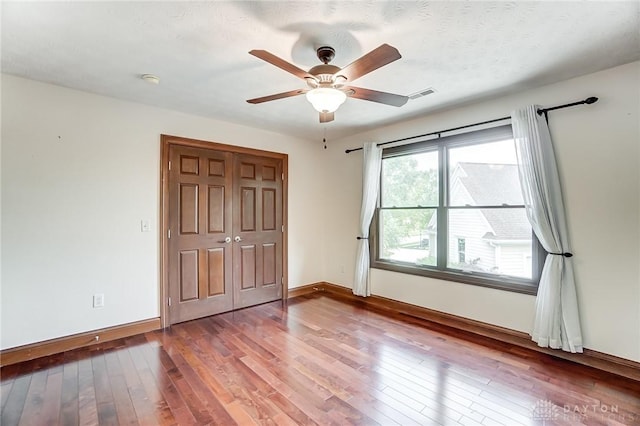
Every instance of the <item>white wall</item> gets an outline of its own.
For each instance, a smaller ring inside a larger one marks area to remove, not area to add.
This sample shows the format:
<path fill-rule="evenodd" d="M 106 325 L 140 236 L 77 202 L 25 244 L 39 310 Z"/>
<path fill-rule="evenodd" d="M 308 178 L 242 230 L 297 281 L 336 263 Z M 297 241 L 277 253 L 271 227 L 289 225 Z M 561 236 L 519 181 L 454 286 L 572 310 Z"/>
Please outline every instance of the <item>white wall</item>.
<path fill-rule="evenodd" d="M 1 349 L 159 316 L 159 184 L 160 134 L 169 134 L 285 153 L 289 154 L 289 287 L 322 281 L 321 213 L 316 207 L 317 194 L 322 190 L 322 169 L 317 159 L 323 147 L 287 136 L 90 94 L 10 76 L 2 75 L 2 224 Z M 105 308 L 92 309 L 93 293 L 105 293 Z M 142 233 L 139 226 L 142 219 L 151 220 L 152 232 Z"/>
<path fill-rule="evenodd" d="M 511 110 L 532 103 L 551 106 L 595 96 L 601 98 L 596 104 L 550 112 L 550 122 L 564 191 L 573 252 L 585 347 L 640 362 L 640 175 L 640 63 L 636 62 L 608 70 L 540 88 L 458 108 L 393 125 L 331 143 L 327 158 L 331 166 L 326 175 L 326 201 L 330 209 L 326 214 L 325 247 L 326 262 L 324 271 L 327 281 L 347 286 L 352 285 L 361 191 L 361 152 L 345 155 L 344 149 L 362 146 L 365 141 L 385 141 L 509 115 Z M 521 331 L 529 331 L 533 320 L 535 297 L 380 270 L 372 270 L 372 287 L 374 294 Z"/>

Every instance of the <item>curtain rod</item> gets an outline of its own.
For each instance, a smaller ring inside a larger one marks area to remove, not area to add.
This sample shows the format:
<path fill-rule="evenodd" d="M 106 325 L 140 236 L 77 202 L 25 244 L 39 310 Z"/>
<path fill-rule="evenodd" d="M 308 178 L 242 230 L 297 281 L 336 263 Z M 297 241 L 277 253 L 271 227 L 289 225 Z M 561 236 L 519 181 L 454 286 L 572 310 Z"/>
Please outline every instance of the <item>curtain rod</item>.
<path fill-rule="evenodd" d="M 376 144 L 379 146 L 400 142 L 412 139 L 425 137 L 427 136 L 436 135 L 440 136 L 440 134 L 476 126 L 492 123 L 509 119 L 512 118 L 509 116 L 499 118 L 485 121 L 452 128 L 409 137 L 402 138 Z M 579 101 L 566 104 L 537 110 L 538 115 L 546 114 L 549 111 L 585 104 L 592 104 L 598 101 L 598 97 L 589 97 L 584 100 Z M 360 148 L 346 149 L 344 153 L 348 153 L 364 149 L 361 146 Z"/>

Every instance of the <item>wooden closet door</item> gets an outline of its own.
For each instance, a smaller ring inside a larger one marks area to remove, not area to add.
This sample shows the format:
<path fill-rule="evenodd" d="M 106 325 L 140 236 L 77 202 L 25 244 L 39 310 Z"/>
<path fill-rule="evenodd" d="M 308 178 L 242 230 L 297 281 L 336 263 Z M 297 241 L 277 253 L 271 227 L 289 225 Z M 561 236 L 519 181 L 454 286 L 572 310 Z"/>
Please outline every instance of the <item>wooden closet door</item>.
<path fill-rule="evenodd" d="M 282 192 L 283 172 L 282 160 L 236 153 L 235 159 L 233 188 L 234 270 L 233 278 L 234 308 L 241 308 L 282 298 L 283 232 Z"/>
<path fill-rule="evenodd" d="M 233 310 L 232 269 L 232 204 L 233 154 L 205 149 L 174 146 L 170 149 L 169 194 L 169 294 L 171 302 L 169 309 L 169 323 L 175 323 Z"/>

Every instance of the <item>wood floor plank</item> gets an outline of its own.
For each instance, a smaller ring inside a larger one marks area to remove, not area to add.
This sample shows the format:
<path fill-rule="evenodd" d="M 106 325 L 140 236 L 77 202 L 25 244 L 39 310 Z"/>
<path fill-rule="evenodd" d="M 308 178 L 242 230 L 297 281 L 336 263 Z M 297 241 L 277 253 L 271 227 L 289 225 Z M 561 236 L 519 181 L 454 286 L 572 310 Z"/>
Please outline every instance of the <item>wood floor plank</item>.
<path fill-rule="evenodd" d="M 320 383 L 299 372 L 298 367 L 301 365 L 297 359 L 298 355 L 298 345 L 292 347 L 288 347 L 283 344 L 279 350 L 274 346 L 269 346 L 273 351 L 278 354 L 278 361 L 270 362 L 260 357 L 252 357 L 261 365 L 262 365 L 277 377 L 287 383 L 293 390 L 309 400 L 314 401 L 318 400 L 320 404 L 331 396 L 331 392 Z"/>
<path fill-rule="evenodd" d="M 412 424 L 417 424 L 421 425 L 430 424 L 436 424 L 438 420 L 429 417 L 421 413 L 421 411 L 424 407 L 424 405 L 408 400 L 404 395 L 385 388 L 383 391 L 373 390 L 372 393 L 378 401 L 389 406 L 400 413 L 411 421 Z"/>
<path fill-rule="evenodd" d="M 147 369 L 143 367 L 139 374 L 131 357 L 130 351 L 127 349 L 117 351 L 117 355 L 123 377 L 133 405 L 138 421 L 143 424 L 152 424 L 157 421 L 165 420 L 164 416 L 156 416 L 152 400 L 159 403 L 158 408 L 162 402 L 161 395 L 156 389 L 151 389 L 152 397 L 148 395 L 144 386 L 140 378 L 141 374 L 148 373 Z M 166 413 L 171 414 L 167 406 Z"/>
<path fill-rule="evenodd" d="M 170 378 L 155 355 L 158 349 L 140 345 L 129 348 L 130 354 L 145 390 L 155 407 L 156 417 L 162 419 L 166 417 L 166 421 L 158 421 L 159 424 L 172 424 L 189 425 L 196 424 L 197 422 Z"/>
<path fill-rule="evenodd" d="M 318 422 L 322 424 L 321 419 L 324 417 L 319 408 L 324 403 L 325 399 L 318 398 L 315 394 L 310 393 L 294 380 L 288 380 L 285 376 L 281 380 L 268 366 L 264 366 L 254 359 L 249 357 L 244 357 L 240 360 L 246 365 L 274 389 L 275 393 L 270 396 L 274 402 L 280 407 L 281 411 L 302 424 L 310 424 Z M 304 394 L 298 390 L 303 389 Z M 311 420 L 314 418 L 318 420 Z"/>
<path fill-rule="evenodd" d="M 34 425 L 39 423 L 40 415 L 41 414 L 44 402 L 44 395 L 46 387 L 48 375 L 48 371 L 46 369 L 35 372 L 32 376 L 25 402 L 25 406 L 30 408 L 20 417 L 20 424 L 29 425 Z"/>
<path fill-rule="evenodd" d="M 91 358 L 87 357 L 78 360 L 78 416 L 80 425 L 94 425 L 98 423 L 98 413 L 95 392 L 93 371 Z"/>
<path fill-rule="evenodd" d="M 271 400 L 274 395 L 278 393 L 278 383 L 276 383 L 276 387 L 272 386 L 270 380 L 266 379 L 257 371 L 250 367 L 243 361 L 248 358 L 248 355 L 240 359 L 231 359 L 222 366 L 223 374 L 226 380 L 226 385 L 236 400 L 240 401 L 246 411 L 251 415 L 253 419 L 262 423 L 271 421 L 272 418 L 283 412 L 281 408 L 281 404 L 277 404 L 275 400 Z M 268 362 L 263 357 L 259 357 L 264 362 Z M 287 392 L 290 396 L 292 392 Z"/>
<path fill-rule="evenodd" d="M 57 423 L 60 415 L 62 396 L 63 372 L 59 369 L 49 370 L 45 392 L 43 395 L 44 402 L 43 403 L 42 410 L 38 424 L 50 424 Z M 50 419 L 56 419 L 55 421 L 51 421 Z"/>
<path fill-rule="evenodd" d="M 531 425 L 544 423 L 558 425 L 640 425 L 640 383 L 552 357 L 406 315 L 364 309 L 356 303 L 312 293 L 284 303 L 280 301 L 176 325 L 172 327 L 2 368 L 0 381 L 2 425 L 111 425 L 130 424 L 153 425 L 372 425 Z"/>
<path fill-rule="evenodd" d="M 73 352 L 69 357 L 65 358 L 65 363 L 63 369 L 63 375 L 62 390 L 60 412 L 59 423 L 63 425 L 75 425 L 79 424 L 79 388 L 78 365 L 77 359 Z"/>
<path fill-rule="evenodd" d="M 105 354 L 105 359 L 107 371 L 109 375 L 113 398 L 117 412 L 119 425 L 135 425 L 138 421 L 138 417 L 124 375 L 118 356 L 117 351 L 111 351 Z"/>
<path fill-rule="evenodd" d="M 0 410 L 3 410 L 8 399 L 11 389 L 13 385 L 13 379 L 6 379 L 8 380 L 3 380 L 1 385 L 0 386 Z"/>
<path fill-rule="evenodd" d="M 195 341 L 189 341 L 184 345 L 179 346 L 181 352 L 191 366 L 211 391 L 224 405 L 233 402 L 233 396 L 224 385 L 221 381 L 220 373 L 222 364 L 227 361 L 223 361 L 218 357 L 214 357 L 215 350 L 211 348 L 208 342 L 201 339 Z"/>
<path fill-rule="evenodd" d="M 188 361 L 184 356 L 184 352 L 181 353 L 177 350 L 170 353 L 174 361 L 176 366 L 182 374 L 183 385 L 182 389 L 186 389 L 187 385 L 192 391 L 190 401 L 194 408 L 198 409 L 199 414 L 223 423 L 233 421 L 221 402 L 192 367 Z M 181 346 L 177 341 L 176 346 Z"/>
<path fill-rule="evenodd" d="M 189 382 L 184 376 L 180 366 L 185 364 L 174 355 L 178 364 L 175 364 L 171 356 L 161 348 L 159 352 L 161 361 L 170 379 L 180 396 L 184 401 L 189 410 L 198 424 L 205 424 L 213 420 L 206 406 L 199 398 Z"/>

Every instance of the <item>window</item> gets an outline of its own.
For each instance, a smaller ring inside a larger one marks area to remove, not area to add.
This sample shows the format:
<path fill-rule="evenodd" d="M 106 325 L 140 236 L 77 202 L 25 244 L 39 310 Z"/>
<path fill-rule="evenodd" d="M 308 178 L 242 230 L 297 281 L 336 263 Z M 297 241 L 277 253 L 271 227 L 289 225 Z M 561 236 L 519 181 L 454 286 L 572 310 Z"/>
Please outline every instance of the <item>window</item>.
<path fill-rule="evenodd" d="M 372 267 L 409 273 L 527 293 L 535 293 L 541 267 L 542 252 L 527 219 L 521 194 L 511 125 L 489 129 L 391 148 L 383 149 L 380 195 L 371 233 Z"/>

